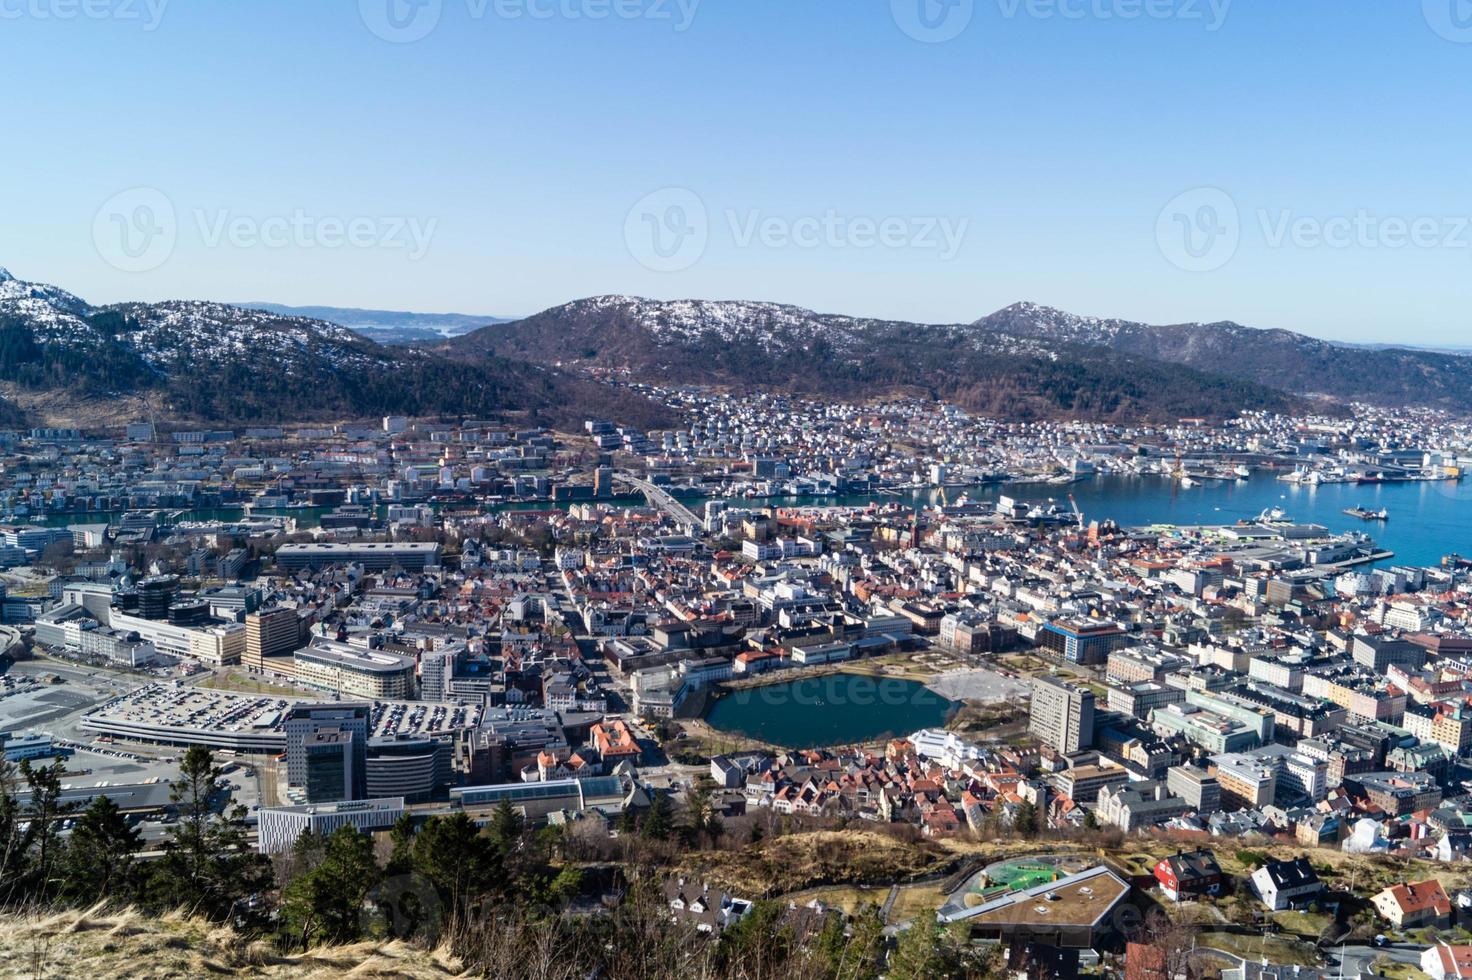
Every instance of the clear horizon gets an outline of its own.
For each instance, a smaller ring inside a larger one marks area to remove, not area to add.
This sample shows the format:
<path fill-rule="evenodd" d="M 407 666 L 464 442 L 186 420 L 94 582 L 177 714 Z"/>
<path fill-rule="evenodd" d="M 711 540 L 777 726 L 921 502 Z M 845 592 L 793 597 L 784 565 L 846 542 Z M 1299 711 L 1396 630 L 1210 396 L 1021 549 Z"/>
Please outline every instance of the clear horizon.
<path fill-rule="evenodd" d="M 309 7 L 264 0 L 245 9 L 154 0 L 0 0 L 0 63 L 14 148 L 0 167 L 0 262 L 19 278 L 55 284 L 93 303 L 180 298 L 512 317 L 598 294 L 783 302 L 822 312 L 925 322 L 968 322 L 1024 299 L 1082 315 L 1163 323 L 1228 320 L 1346 342 L 1464 347 L 1472 278 L 1472 195 L 1462 165 L 1472 140 L 1451 123 L 1457 98 L 1472 87 L 1472 28 L 1451 0 L 1388 7 L 1365 0 L 1272 5 L 1233 0 L 898 0 L 861 7 L 697 0 L 364 0 Z"/>

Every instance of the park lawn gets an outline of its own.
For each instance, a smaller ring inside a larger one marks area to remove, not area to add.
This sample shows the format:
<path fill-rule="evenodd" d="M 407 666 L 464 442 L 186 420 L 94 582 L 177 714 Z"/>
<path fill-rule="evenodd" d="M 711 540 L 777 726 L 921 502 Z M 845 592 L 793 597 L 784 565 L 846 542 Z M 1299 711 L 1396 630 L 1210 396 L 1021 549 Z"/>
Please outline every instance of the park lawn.
<path fill-rule="evenodd" d="M 306 692 L 293 687 L 269 683 L 234 671 L 228 671 L 209 678 L 198 685 L 202 688 L 239 693 L 288 697 L 302 697 Z"/>

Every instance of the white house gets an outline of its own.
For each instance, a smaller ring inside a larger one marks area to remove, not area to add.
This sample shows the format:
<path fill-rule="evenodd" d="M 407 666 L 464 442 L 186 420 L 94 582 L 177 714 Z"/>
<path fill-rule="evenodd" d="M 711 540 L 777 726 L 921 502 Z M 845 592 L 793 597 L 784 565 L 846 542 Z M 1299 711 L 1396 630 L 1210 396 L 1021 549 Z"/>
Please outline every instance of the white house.
<path fill-rule="evenodd" d="M 1277 911 L 1306 905 L 1324 891 L 1324 887 L 1306 856 L 1290 861 L 1270 861 L 1253 872 L 1251 880 L 1254 891 L 1268 908 Z"/>

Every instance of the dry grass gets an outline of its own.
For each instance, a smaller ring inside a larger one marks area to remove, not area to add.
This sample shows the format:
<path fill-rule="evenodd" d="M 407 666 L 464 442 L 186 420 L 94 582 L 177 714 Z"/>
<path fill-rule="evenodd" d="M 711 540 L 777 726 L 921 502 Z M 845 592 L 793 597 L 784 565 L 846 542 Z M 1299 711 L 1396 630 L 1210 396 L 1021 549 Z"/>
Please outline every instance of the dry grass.
<path fill-rule="evenodd" d="M 1200 945 L 1225 951 L 1254 962 L 1266 961 L 1278 965 L 1316 966 L 1320 961 L 1316 949 L 1312 944 L 1274 936 L 1263 937 L 1245 936 L 1220 932 L 1204 932 L 1199 937 Z"/>
<path fill-rule="evenodd" d="M 870 888 L 862 888 L 855 886 L 827 886 L 783 895 L 780 899 L 783 903 L 791 902 L 802 906 L 816 899 L 830 906 L 842 909 L 846 914 L 853 915 L 866 905 L 881 906 L 887 897 L 889 889 L 882 886 Z"/>
<path fill-rule="evenodd" d="M 861 828 L 838 831 L 818 831 L 776 837 L 732 851 L 699 852 L 688 856 L 679 869 L 684 875 L 721 884 L 740 894 L 752 896 L 776 895 L 829 885 L 888 884 L 918 876 L 943 864 L 944 852 L 932 842 L 905 843 L 886 835 Z"/>
<path fill-rule="evenodd" d="M 402 977 L 411 980 L 435 980 L 462 975 L 457 965 L 441 952 L 429 952 L 402 942 L 369 942 L 320 949 L 308 954 L 284 956 L 264 941 L 247 941 L 234 931 L 177 913 L 155 918 L 130 910 L 112 912 L 100 908 L 0 917 L 0 977 L 52 978 L 127 977 L 136 980 L 169 980 L 215 976 L 317 979 L 335 977 L 377 978 Z"/>
<path fill-rule="evenodd" d="M 890 923 L 897 924 L 925 917 L 932 917 L 946 900 L 939 883 L 914 885 L 901 888 L 890 911 L 889 919 Z"/>

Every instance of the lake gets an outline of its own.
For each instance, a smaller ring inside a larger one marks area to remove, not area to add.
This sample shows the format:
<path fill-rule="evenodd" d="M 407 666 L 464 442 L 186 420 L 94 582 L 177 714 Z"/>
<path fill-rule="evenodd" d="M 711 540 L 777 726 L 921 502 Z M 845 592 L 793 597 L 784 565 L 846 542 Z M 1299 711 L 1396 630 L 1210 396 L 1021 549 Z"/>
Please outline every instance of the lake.
<path fill-rule="evenodd" d="M 906 736 L 920 729 L 942 726 L 958 706 L 917 681 L 837 672 L 823 677 L 811 677 L 732 692 L 714 701 L 704 720 L 715 729 L 773 745 L 787 747 L 821 747 L 877 741 L 892 736 Z"/>

